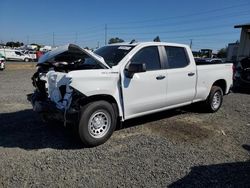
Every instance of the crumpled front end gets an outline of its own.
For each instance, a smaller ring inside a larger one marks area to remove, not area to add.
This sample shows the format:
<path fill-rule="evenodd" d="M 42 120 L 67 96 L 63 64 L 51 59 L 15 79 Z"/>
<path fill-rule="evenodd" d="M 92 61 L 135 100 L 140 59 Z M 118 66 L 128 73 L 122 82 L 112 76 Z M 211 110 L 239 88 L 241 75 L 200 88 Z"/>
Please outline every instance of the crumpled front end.
<path fill-rule="evenodd" d="M 70 88 L 71 78 L 67 77 L 65 73 L 62 73 L 53 71 L 49 71 L 46 75 L 46 78 L 47 82 L 46 87 L 48 90 L 48 97 L 51 101 L 55 103 L 56 107 L 61 110 L 67 110 L 71 104 L 73 88 Z"/>
<path fill-rule="evenodd" d="M 73 93 L 73 89 L 70 85 L 71 81 L 71 78 L 67 76 L 67 73 L 57 72 L 53 70 L 46 73 L 38 73 L 40 72 L 35 73 L 33 77 L 32 76 L 33 84 L 36 88 L 34 93 L 28 95 L 28 99 L 32 104 L 34 111 L 40 113 L 45 120 L 57 120 L 65 122 L 67 121 L 67 116 L 70 114 L 69 111 L 71 105 Z"/>
<path fill-rule="evenodd" d="M 70 44 L 59 47 L 52 51 L 48 52 L 41 57 L 37 65 L 37 72 L 33 75 L 32 79 L 35 89 L 34 93 L 28 95 L 28 100 L 33 104 L 33 110 L 41 114 L 44 118 L 49 120 L 52 119 L 60 120 L 65 122 L 73 115 L 78 115 L 80 111 L 80 103 L 83 98 L 85 98 L 85 95 L 72 87 L 71 86 L 72 79 L 70 76 L 70 72 L 73 72 L 81 70 L 105 70 L 110 68 L 105 62 L 102 57 L 88 50 L 80 48 L 79 46 Z M 75 118 L 72 119 L 75 121 Z"/>

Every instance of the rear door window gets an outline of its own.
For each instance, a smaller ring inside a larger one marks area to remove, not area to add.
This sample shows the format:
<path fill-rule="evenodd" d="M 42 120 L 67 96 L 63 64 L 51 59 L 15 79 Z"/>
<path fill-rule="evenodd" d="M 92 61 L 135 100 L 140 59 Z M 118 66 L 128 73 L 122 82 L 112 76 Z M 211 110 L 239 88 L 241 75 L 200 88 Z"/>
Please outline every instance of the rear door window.
<path fill-rule="evenodd" d="M 167 56 L 167 60 L 166 65 L 167 63 L 166 67 L 170 69 L 177 68 L 181 68 L 186 67 L 189 63 L 189 61 L 187 57 L 186 50 L 182 47 L 178 47 L 166 46 L 165 48 Z"/>

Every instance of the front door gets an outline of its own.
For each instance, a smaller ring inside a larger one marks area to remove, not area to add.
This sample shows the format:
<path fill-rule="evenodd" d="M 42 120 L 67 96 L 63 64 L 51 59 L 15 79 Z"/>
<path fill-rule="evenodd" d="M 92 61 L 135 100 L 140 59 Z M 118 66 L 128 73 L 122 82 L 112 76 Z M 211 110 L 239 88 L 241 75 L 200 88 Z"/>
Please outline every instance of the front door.
<path fill-rule="evenodd" d="M 132 78 L 129 78 L 124 75 L 122 76 L 123 94 L 124 107 L 125 115 L 125 119 L 131 118 L 137 115 L 156 110 L 165 106 L 166 104 L 166 74 L 166 70 L 162 69 L 159 55 L 159 51 L 157 46 L 146 47 L 141 49 L 134 55 L 130 61 L 130 63 L 146 63 L 146 72 L 139 73 L 135 73 Z"/>

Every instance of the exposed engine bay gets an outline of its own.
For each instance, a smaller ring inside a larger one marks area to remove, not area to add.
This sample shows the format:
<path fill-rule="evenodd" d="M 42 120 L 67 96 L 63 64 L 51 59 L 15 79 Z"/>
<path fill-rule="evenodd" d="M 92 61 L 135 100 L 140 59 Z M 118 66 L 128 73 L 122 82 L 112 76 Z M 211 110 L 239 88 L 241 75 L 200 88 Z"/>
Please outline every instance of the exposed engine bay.
<path fill-rule="evenodd" d="M 63 52 L 58 54 L 56 53 L 51 55 L 49 54 L 45 54 L 45 57 L 41 57 L 43 58 L 38 62 L 37 69 L 38 72 L 48 72 L 49 70 L 53 70 L 57 72 L 67 72 L 75 70 L 92 69 L 99 69 L 104 68 L 97 60 L 85 53 L 80 49 L 76 48 L 75 50 L 76 46 L 72 49 L 71 44 L 66 52 L 63 49 Z"/>
<path fill-rule="evenodd" d="M 102 58 L 90 51 L 81 48 L 75 45 L 70 44 L 59 48 L 46 54 L 40 58 L 37 66 L 37 70 L 32 77 L 32 82 L 34 87 L 36 88 L 33 94 L 28 95 L 28 99 L 32 102 L 34 111 L 41 113 L 48 113 L 52 111 L 61 111 L 64 116 L 69 109 L 70 107 L 75 105 L 71 104 L 73 96 L 80 95 L 76 90 L 73 94 L 74 89 L 70 86 L 72 78 L 66 74 L 72 71 L 80 70 L 97 69 L 103 69 L 107 68 Z M 52 117 L 58 119 L 62 119 L 62 117 Z M 75 110 L 78 111 L 79 109 Z"/>

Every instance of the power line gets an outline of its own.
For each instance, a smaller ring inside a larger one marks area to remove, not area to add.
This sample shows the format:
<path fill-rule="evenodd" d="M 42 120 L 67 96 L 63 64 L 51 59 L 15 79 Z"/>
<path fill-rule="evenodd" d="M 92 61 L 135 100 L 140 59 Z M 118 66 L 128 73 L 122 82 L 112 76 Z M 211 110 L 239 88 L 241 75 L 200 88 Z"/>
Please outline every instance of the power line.
<path fill-rule="evenodd" d="M 243 4 L 238 4 L 222 8 L 213 9 L 205 11 L 193 13 L 192 14 L 188 14 L 179 16 L 174 16 L 162 19 L 158 19 L 142 20 L 138 22 L 139 21 L 126 22 L 129 23 L 134 23 L 132 22 L 138 23 L 142 23 L 150 21 L 163 20 L 167 20 L 175 18 L 182 18 L 182 17 L 186 18 L 188 16 L 202 14 L 213 12 L 216 12 L 221 10 L 230 9 L 238 7 L 240 7 L 244 6 L 249 5 L 249 3 L 245 3 Z M 95 25 L 97 26 L 88 27 L 84 29 L 84 34 L 83 32 L 78 32 L 78 35 L 83 35 L 85 36 L 90 35 L 85 33 L 85 32 L 90 31 L 92 31 L 90 34 L 91 35 L 92 35 L 94 31 L 100 33 L 101 31 L 100 25 Z M 57 36 L 59 35 L 63 35 L 63 37 L 66 37 L 66 35 L 72 36 L 70 35 L 76 35 L 74 34 L 65 34 L 56 32 Z M 37 34 L 31 36 L 43 35 L 45 37 L 49 35 L 49 33 L 46 33 L 42 34 Z M 133 27 L 124 28 L 123 26 L 123 29 L 132 29 L 136 27 L 131 28 Z M 109 26 L 109 29 L 114 29 L 113 30 L 115 29 L 111 27 L 111 28 Z M 164 25 L 166 24 L 162 25 L 162 24 L 158 26 L 166 26 Z M 143 27 L 141 26 L 137 27 L 139 28 Z M 152 25 L 155 26 L 157 27 L 157 25 Z M 147 27 L 149 26 L 144 26 Z M 120 28 L 115 28 L 118 29 Z M 204 20 L 203 18 L 202 20 Z M 152 26 L 151 24 L 150 26 Z M 237 13 L 238 15 L 238 12 Z M 241 13 L 242 15 L 242 12 Z M 123 24 L 124 26 L 124 23 Z"/>
<path fill-rule="evenodd" d="M 53 48 L 55 45 L 55 41 L 54 40 L 55 36 L 53 31 Z"/>
<path fill-rule="evenodd" d="M 190 40 L 190 46 L 189 44 L 190 48 L 191 50 L 192 48 L 193 42 L 191 38 Z"/>
<path fill-rule="evenodd" d="M 239 15 L 239 12 L 232 13 L 228 14 L 217 15 L 211 16 L 207 18 L 189 19 L 185 21 L 180 21 L 169 23 L 164 23 L 158 24 L 160 23 L 154 24 L 143 25 L 129 26 L 113 27 L 109 27 L 109 30 L 121 30 L 127 29 L 125 30 L 136 29 L 142 29 L 150 27 L 169 27 L 171 24 L 175 26 L 179 24 L 180 25 L 186 25 L 192 23 L 204 22 L 205 20 L 214 21 L 212 18 L 216 19 L 216 21 L 221 18 L 226 18 L 227 20 L 229 16 L 240 17 L 245 16 L 249 16 L 249 10 L 245 10 L 247 11 L 241 12 Z M 245 13 L 247 14 L 242 14 Z"/>
<path fill-rule="evenodd" d="M 107 45 L 107 24 L 105 24 L 105 45 Z"/>
<path fill-rule="evenodd" d="M 78 33 L 76 31 L 75 38 L 75 44 L 77 44 Z"/>
<path fill-rule="evenodd" d="M 233 23 L 231 23 L 229 24 L 215 25 L 203 27 L 184 29 L 172 30 L 162 31 L 146 32 L 140 32 L 132 33 L 130 32 L 126 33 L 120 32 L 116 34 L 123 35 L 140 35 L 155 34 L 153 35 L 158 34 L 175 33 L 182 33 L 188 31 L 195 31 L 199 30 L 197 31 L 208 30 L 212 30 L 219 29 L 215 27 L 219 27 L 222 28 L 231 26 L 232 28 Z"/>
<path fill-rule="evenodd" d="M 176 33 L 186 31 L 193 31 L 196 29 L 192 29 L 188 28 L 190 29 L 172 30 L 156 32 L 145 32 L 129 33 L 125 33 L 117 32 L 116 35 L 118 34 L 121 35 L 130 35 L 141 34 L 139 35 L 155 34 Z M 91 29 L 95 29 L 95 32 L 93 32 L 86 34 L 77 32 L 77 37 L 78 40 L 80 34 L 81 35 L 85 38 L 86 36 L 88 39 L 91 38 L 91 36 L 95 39 L 100 36 L 98 33 L 102 34 L 101 33 L 102 31 L 98 29 L 97 31 L 96 29 L 97 27 Z M 68 37 L 69 38 L 76 38 L 76 37 L 73 36 L 76 36 L 75 34 L 61 34 L 56 33 L 57 37 L 57 38 L 61 38 L 64 39 Z M 213 21 L 211 18 L 211 17 L 203 19 L 205 18 L 203 18 L 198 20 L 189 20 L 189 22 L 182 22 L 184 21 L 179 22 L 179 24 L 185 25 L 191 22 L 195 22 L 202 21 L 209 19 Z M 212 30 L 217 28 L 209 28 L 212 27 L 217 27 L 217 26 L 221 28 L 222 27 L 221 23 L 220 25 L 212 26 L 208 26 L 201 28 L 197 28 L 199 31 L 204 30 Z M 150 27 L 154 26 L 157 27 L 157 26 L 161 28 L 166 26 L 169 27 L 169 24 L 160 24 L 156 25 L 150 25 Z M 218 20 L 220 18 L 225 19 L 225 18 L 221 16 L 227 16 L 229 15 L 228 14 L 225 14 L 221 15 L 217 15 L 213 16 Z M 239 17 L 240 16 L 249 16 L 249 14 L 246 14 L 242 15 L 242 11 L 239 15 L 237 11 L 237 15 L 231 14 L 229 14 L 231 16 Z M 43 38 L 44 39 L 49 37 L 50 36 L 46 33 L 42 35 L 36 38 L 37 41 L 39 38 Z M 107 44 L 107 24 L 105 24 L 105 44 Z M 55 44 L 55 32 L 53 32 L 53 44 Z M 135 27 L 131 26 L 133 27 L 121 28 L 119 29 L 134 29 Z M 138 26 L 138 28 L 145 28 L 145 26 Z M 178 25 L 178 22 L 176 24 L 176 21 L 175 24 L 173 22 L 172 24 L 176 25 L 174 26 Z M 109 27 L 109 30 L 113 29 Z M 224 24 L 224 26 L 228 26 L 226 25 Z M 111 34 L 115 34 L 114 32 Z"/>
<path fill-rule="evenodd" d="M 27 35 L 27 43 L 26 43 L 28 46 L 29 42 L 29 35 Z"/>
<path fill-rule="evenodd" d="M 223 10 L 232 9 L 240 7 L 245 7 L 246 5 L 250 5 L 249 2 L 248 3 L 238 4 L 233 5 L 225 7 L 213 9 L 207 10 L 198 11 L 194 13 L 189 14 L 185 14 L 178 16 L 172 16 L 163 18 L 149 19 L 132 21 L 124 22 L 120 23 L 122 22 L 112 22 L 108 24 L 118 25 L 121 24 L 123 25 L 125 24 L 138 23 L 142 23 L 158 21 L 169 20 L 169 19 L 184 18 L 182 17 L 186 18 L 187 17 L 200 15 L 210 13 L 217 12 Z"/>
<path fill-rule="evenodd" d="M 108 31 L 110 35 L 122 35 L 125 37 L 132 36 L 129 38 L 137 38 L 131 35 L 149 35 L 175 33 L 191 32 L 196 31 L 209 30 L 209 31 L 217 29 L 216 27 L 221 28 L 224 26 L 227 27 L 231 25 L 225 23 L 221 24 L 213 25 L 202 27 L 178 29 L 167 30 L 170 25 L 174 26 L 175 28 L 179 25 L 181 28 L 184 25 L 190 24 L 195 25 L 195 23 L 203 22 L 207 20 L 213 22 L 226 19 L 229 20 L 230 16 L 234 18 L 238 17 L 242 18 L 244 16 L 250 17 L 249 10 L 245 10 L 241 11 L 237 10 L 237 12 L 231 12 L 226 14 L 222 14 L 218 11 L 225 10 L 229 10 L 238 7 L 244 7 L 250 3 L 245 3 L 243 4 L 239 4 L 228 6 L 223 8 L 219 8 L 202 11 L 198 11 L 194 13 L 177 16 L 168 17 L 157 19 L 140 20 L 128 22 L 125 22 L 117 24 L 112 23 L 115 26 L 122 24 L 122 26 L 118 27 L 111 27 L 106 24 L 104 30 L 105 44 L 107 44 L 108 36 Z M 73 33 L 67 33 L 53 32 L 52 41 L 54 47 L 55 43 L 55 34 L 56 36 L 57 43 L 67 40 L 72 42 L 73 40 L 76 44 L 79 41 L 103 41 L 103 26 L 97 25 L 98 26 L 85 28 L 84 31 Z M 234 34 L 235 33 L 230 32 L 228 34 L 224 32 L 223 34 L 213 33 L 209 33 L 205 35 L 195 35 L 197 34 L 189 35 L 184 35 L 173 37 L 175 40 L 180 39 L 185 39 L 190 40 L 190 38 L 195 39 L 195 43 L 197 43 L 197 39 L 201 38 L 204 42 L 205 38 L 209 38 L 213 37 L 216 38 L 216 34 L 220 36 L 224 35 L 223 37 Z M 29 42 L 31 36 L 37 40 L 41 41 L 47 39 L 51 42 L 51 33 L 45 33 L 41 34 L 27 35 L 27 42 Z M 118 32 L 124 30 L 131 30 L 136 28 L 141 29 L 149 28 L 150 27 L 155 27 L 156 31 L 143 32 L 133 32 L 135 33 L 127 32 Z M 200 16 L 198 15 L 204 15 L 209 13 L 216 13 L 209 17 L 201 18 L 195 18 Z M 125 27 L 126 23 L 143 23 L 136 25 L 126 26 Z M 172 23 L 150 23 L 154 21 L 170 22 Z M 187 21 L 179 20 L 182 18 L 187 19 Z M 194 18 L 188 18 L 191 16 L 197 16 Z M 167 31 L 162 31 L 164 27 Z"/>
<path fill-rule="evenodd" d="M 103 33 L 103 27 L 99 27 L 98 29 L 92 30 L 77 31 L 79 36 L 82 35 L 87 35 L 95 33 L 100 33 L 102 31 Z M 70 36 L 75 35 L 75 32 L 67 32 L 69 33 L 63 32 L 65 33 L 59 32 L 54 32 L 57 33 L 58 36 Z"/>

